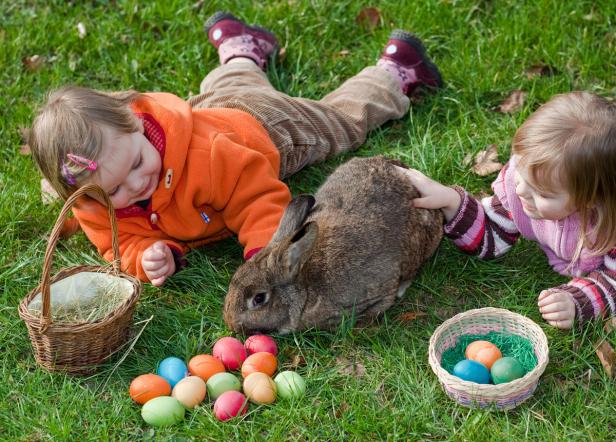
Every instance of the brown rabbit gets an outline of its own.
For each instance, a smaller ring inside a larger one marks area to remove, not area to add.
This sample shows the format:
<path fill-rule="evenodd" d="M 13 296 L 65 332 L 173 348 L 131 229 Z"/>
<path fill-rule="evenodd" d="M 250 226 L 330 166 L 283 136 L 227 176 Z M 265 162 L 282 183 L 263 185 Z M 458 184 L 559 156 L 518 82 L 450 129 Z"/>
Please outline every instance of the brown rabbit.
<path fill-rule="evenodd" d="M 335 170 L 314 196 L 301 194 L 290 203 L 271 242 L 236 271 L 231 280 L 224 307 L 224 319 L 229 328 L 242 333 L 267 332 L 286 333 L 314 327 L 330 329 L 338 325 L 344 316 L 369 317 L 385 311 L 402 295 L 424 261 L 432 255 L 441 240 L 443 221 L 441 211 L 415 208 L 411 201 L 420 194 L 394 165 L 406 166 L 399 162 L 381 157 L 352 159 Z"/>

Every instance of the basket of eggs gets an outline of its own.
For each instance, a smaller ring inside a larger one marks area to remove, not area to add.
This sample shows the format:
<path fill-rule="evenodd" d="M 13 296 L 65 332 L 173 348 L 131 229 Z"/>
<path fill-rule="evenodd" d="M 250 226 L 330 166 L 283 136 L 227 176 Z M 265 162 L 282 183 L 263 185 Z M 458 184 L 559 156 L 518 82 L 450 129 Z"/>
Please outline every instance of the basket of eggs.
<path fill-rule="evenodd" d="M 522 315 L 503 309 L 487 307 L 460 313 L 441 324 L 432 335 L 429 344 L 429 362 L 432 369 L 437 376 L 446 394 L 461 405 L 473 408 L 493 407 L 503 410 L 513 409 L 531 397 L 548 363 L 548 342 L 544 333 L 536 323 Z"/>
<path fill-rule="evenodd" d="M 19 306 L 19 315 L 26 325 L 38 364 L 51 371 L 63 371 L 74 374 L 89 374 L 126 342 L 135 306 L 142 290 L 141 281 L 121 271 L 117 226 L 114 209 L 106 193 L 97 185 L 85 185 L 70 196 L 65 203 L 48 240 L 40 284 L 23 299 Z M 80 265 L 62 269 L 51 277 L 52 258 L 65 220 L 71 208 L 78 198 L 87 193 L 99 194 L 107 206 L 111 228 L 110 240 L 113 252 L 113 260 L 111 266 Z"/>

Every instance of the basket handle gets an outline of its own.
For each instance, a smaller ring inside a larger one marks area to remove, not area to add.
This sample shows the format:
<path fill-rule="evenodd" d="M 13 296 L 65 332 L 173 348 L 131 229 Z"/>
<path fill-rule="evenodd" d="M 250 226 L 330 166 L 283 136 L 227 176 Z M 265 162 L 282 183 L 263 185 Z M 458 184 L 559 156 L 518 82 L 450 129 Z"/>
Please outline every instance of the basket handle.
<path fill-rule="evenodd" d="M 69 212 L 79 197 L 90 192 L 98 193 L 103 199 L 108 210 L 108 213 L 111 224 L 113 258 L 112 265 L 114 274 L 117 275 L 120 271 L 120 257 L 116 216 L 112 203 L 105 191 L 97 185 L 93 184 L 86 184 L 74 192 L 66 201 L 51 232 L 45 254 L 40 287 L 41 287 L 43 302 L 43 307 L 41 315 L 41 334 L 52 324 L 51 311 L 50 288 L 50 275 L 52 264 L 52 258 L 66 218 Z"/>

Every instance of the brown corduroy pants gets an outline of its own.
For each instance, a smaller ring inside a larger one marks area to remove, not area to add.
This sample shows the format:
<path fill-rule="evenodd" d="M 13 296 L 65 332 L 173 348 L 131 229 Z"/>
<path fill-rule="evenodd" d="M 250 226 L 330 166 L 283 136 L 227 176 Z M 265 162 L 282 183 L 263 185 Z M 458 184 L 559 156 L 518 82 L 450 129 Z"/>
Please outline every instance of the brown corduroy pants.
<path fill-rule="evenodd" d="M 355 150 L 364 142 L 369 131 L 392 119 L 398 119 L 406 113 L 409 107 L 409 99 L 401 92 L 399 84 L 385 71 L 376 67 L 368 67 L 342 84 L 339 88 L 319 100 L 291 97 L 273 88 L 264 72 L 251 61 L 224 64 L 210 72 L 201 83 L 200 95 L 192 97 L 188 102 L 193 108 L 235 108 L 251 114 L 265 127 L 281 155 L 280 178 L 286 178 L 308 165 L 320 162 L 339 153 Z"/>

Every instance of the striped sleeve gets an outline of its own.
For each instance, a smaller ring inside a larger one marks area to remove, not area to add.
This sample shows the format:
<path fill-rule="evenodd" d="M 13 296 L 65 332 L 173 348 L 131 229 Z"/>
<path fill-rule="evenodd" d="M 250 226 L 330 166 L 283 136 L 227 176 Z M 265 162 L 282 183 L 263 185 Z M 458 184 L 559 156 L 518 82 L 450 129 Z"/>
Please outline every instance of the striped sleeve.
<path fill-rule="evenodd" d="M 568 283 L 555 288 L 555 290 L 560 290 L 565 291 L 571 294 L 576 308 L 576 321 L 580 325 L 592 319 L 608 317 L 616 315 L 616 248 L 605 255 L 603 264 L 583 278 L 574 278 Z"/>
<path fill-rule="evenodd" d="M 502 255 L 508 251 L 519 237 L 519 233 L 512 219 L 510 212 L 504 208 L 499 198 L 495 195 L 478 201 L 461 188 L 457 186 L 453 188 L 460 194 L 461 200 L 460 208 L 455 217 L 445 225 L 444 231 L 447 236 L 452 239 L 458 248 L 467 253 L 475 255 L 482 259 L 491 259 Z"/>

